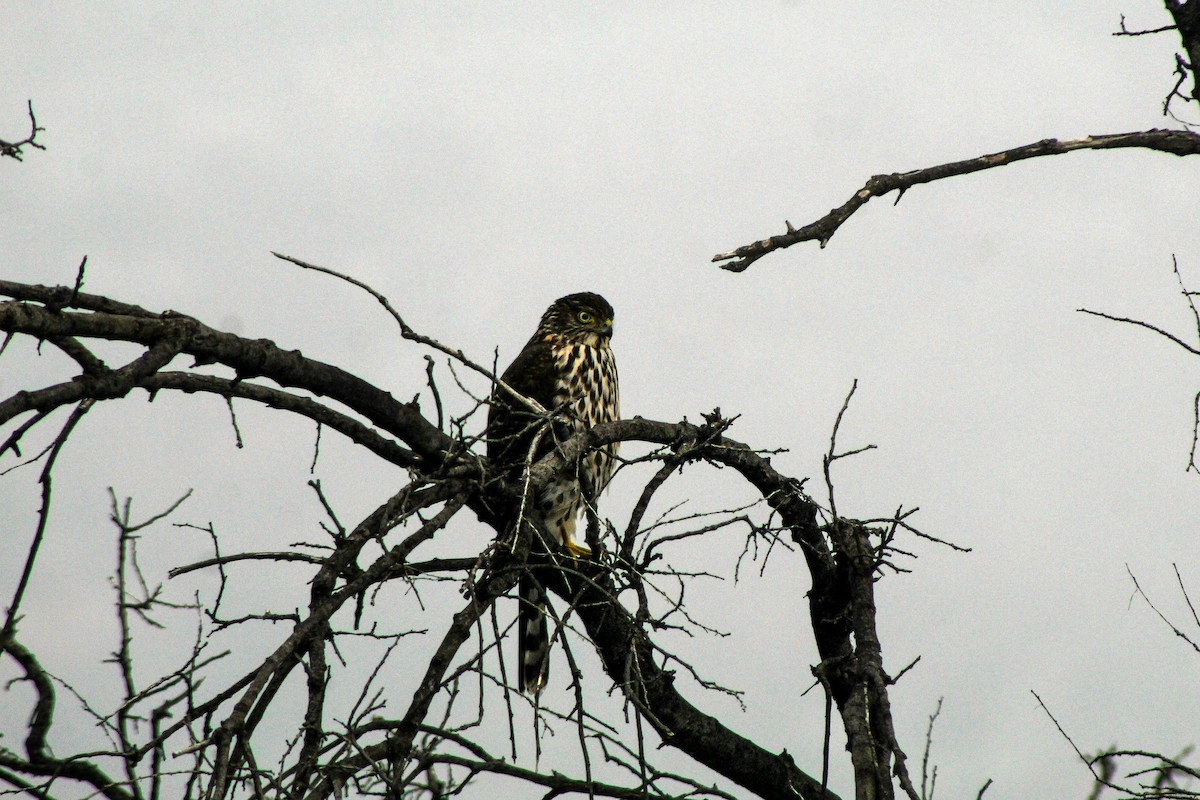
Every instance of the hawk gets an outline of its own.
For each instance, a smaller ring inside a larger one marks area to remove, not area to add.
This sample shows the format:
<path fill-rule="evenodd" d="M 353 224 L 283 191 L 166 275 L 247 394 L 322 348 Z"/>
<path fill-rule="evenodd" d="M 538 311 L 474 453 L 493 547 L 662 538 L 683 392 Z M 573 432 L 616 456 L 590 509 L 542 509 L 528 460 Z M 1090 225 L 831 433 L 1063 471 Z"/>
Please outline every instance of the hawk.
<path fill-rule="evenodd" d="M 493 393 L 489 415 L 488 456 L 506 478 L 520 483 L 527 464 L 532 464 L 580 430 L 619 418 L 618 376 L 610 344 L 614 311 L 601 295 L 583 292 L 559 298 L 546 310 L 534 334 L 500 378 L 515 391 L 540 403 L 554 420 L 549 424 L 499 387 Z M 532 499 L 554 541 L 544 545 L 552 552 L 557 545 L 574 559 L 591 555 L 589 547 L 575 540 L 576 520 L 585 503 L 597 497 L 613 476 L 616 443 L 587 454 L 577 469 L 569 468 L 556 475 Z M 537 695 L 546 684 L 549 666 L 549 639 L 545 611 L 545 589 L 528 573 L 519 582 L 518 648 L 521 691 Z"/>

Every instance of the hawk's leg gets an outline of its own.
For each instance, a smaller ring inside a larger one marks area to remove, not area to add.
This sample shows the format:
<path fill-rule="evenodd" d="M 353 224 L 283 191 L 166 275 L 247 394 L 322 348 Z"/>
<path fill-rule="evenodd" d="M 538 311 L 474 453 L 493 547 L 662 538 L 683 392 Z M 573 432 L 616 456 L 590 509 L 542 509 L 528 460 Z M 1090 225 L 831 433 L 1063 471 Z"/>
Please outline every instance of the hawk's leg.
<path fill-rule="evenodd" d="M 592 555 L 592 551 L 587 545 L 577 542 L 572 538 L 576 528 L 576 524 L 574 516 L 566 521 L 562 528 L 562 532 L 563 536 L 562 543 L 563 548 L 575 559 L 588 558 Z"/>

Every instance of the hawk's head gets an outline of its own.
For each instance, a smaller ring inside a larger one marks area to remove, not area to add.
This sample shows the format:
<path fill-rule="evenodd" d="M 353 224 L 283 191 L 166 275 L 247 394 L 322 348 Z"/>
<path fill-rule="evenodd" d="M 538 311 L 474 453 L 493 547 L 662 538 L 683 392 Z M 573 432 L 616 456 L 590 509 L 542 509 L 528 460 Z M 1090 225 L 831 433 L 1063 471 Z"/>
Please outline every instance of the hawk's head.
<path fill-rule="evenodd" d="M 585 292 L 570 295 L 557 299 L 543 315 L 538 330 L 539 335 L 545 337 L 559 337 L 593 346 L 604 346 L 612 336 L 614 312 L 610 304 L 598 294 Z"/>

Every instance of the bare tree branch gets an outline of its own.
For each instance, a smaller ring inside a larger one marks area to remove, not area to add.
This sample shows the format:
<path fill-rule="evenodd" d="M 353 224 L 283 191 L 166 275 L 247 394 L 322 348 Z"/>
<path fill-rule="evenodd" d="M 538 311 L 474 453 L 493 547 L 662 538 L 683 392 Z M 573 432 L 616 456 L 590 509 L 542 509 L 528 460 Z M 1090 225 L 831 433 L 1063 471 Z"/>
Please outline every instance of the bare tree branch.
<path fill-rule="evenodd" d="M 52 492 L 53 468 L 58 456 L 74 428 L 91 407 L 94 401 L 85 400 L 76 407 L 49 449 L 49 456 L 39 478 L 42 489 L 41 505 L 38 515 L 38 524 L 28 550 L 23 568 L 11 602 L 8 607 L 3 628 L 0 631 L 0 645 L 7 641 L 14 633 L 22 598 L 27 588 L 40 547 L 45 535 L 49 517 Z"/>
<path fill-rule="evenodd" d="M 52 776 L 79 781 L 91 787 L 93 791 L 111 800 L 133 800 L 133 795 L 116 780 L 87 760 L 75 759 L 60 760 L 51 754 L 48 742 L 48 734 L 52 726 L 55 704 L 55 693 L 50 677 L 31 652 L 21 645 L 11 636 L 0 642 L 0 649 L 14 659 L 24 671 L 26 680 L 33 686 L 36 693 L 36 703 L 25 742 L 26 756 L 23 760 L 13 752 L 0 748 L 0 767 L 29 776 Z"/>
<path fill-rule="evenodd" d="M 45 146 L 36 141 L 37 135 L 46 130 L 37 124 L 31 100 L 26 103 L 30 124 L 30 134 L 19 141 L 7 141 L 0 138 L 0 157 L 9 157 L 19 161 L 23 160 L 23 148 L 29 146 L 41 150 L 46 150 Z"/>
<path fill-rule="evenodd" d="M 798 228 L 786 223 L 787 231 L 713 256 L 712 262 L 724 262 L 720 268 L 734 272 L 742 272 L 763 256 L 805 241 L 816 240 L 822 249 L 846 220 L 870 200 L 897 190 L 896 204 L 908 189 L 914 186 L 952 177 L 1004 166 L 1018 161 L 1080 150 L 1139 148 L 1183 156 L 1200 154 L 1200 134 L 1188 131 L 1155 129 L 1146 131 L 1090 136 L 1067 140 L 1048 139 L 991 154 L 902 173 L 875 175 L 845 203 L 818 220 Z"/>
<path fill-rule="evenodd" d="M 427 420 L 415 403 L 402 403 L 351 374 L 262 340 L 242 339 L 175 312 L 159 314 L 78 291 L 0 283 L 13 301 L 0 303 L 0 330 L 55 341 L 83 372 L 73 380 L 0 399 L 0 421 L 46 413 L 66 403 L 121 398 L 136 388 L 198 392 L 250 399 L 327 424 L 388 461 L 407 467 L 415 480 L 347 532 L 321 494 L 324 509 L 334 522 L 331 549 L 313 553 L 249 553 L 221 555 L 174 570 L 174 575 L 214 566 L 219 570 L 236 561 L 284 560 L 316 566 L 307 613 L 255 613 L 224 620 L 209 612 L 218 629 L 254 620 L 290 620 L 294 626 L 252 670 L 202 701 L 187 693 L 186 710 L 176 721 L 155 726 L 152 738 L 137 744 L 124 720 L 145 697 L 126 672 L 126 700 L 116 730 L 131 786 L 138 781 L 132 765 L 184 732 L 192 739 L 180 754 L 193 756 L 209 796 L 218 799 L 243 790 L 257 796 L 279 791 L 283 768 L 274 774 L 256 757 L 255 734 L 296 665 L 304 670 L 307 699 L 288 772 L 291 793 L 317 798 L 339 793 L 348 782 L 381 782 L 397 792 L 419 777 L 443 768 L 451 772 L 427 781 L 445 788 L 481 772 L 497 772 L 489 761 L 426 751 L 416 738 L 439 696 L 452 707 L 461 675 L 470 673 L 491 681 L 481 662 L 503 634 L 453 667 L 486 611 L 513 587 L 522 571 L 535 567 L 548 588 L 569 603 L 561 622 L 577 619 L 599 653 L 608 676 L 633 708 L 637 726 L 647 723 L 669 745 L 762 797 L 814 800 L 833 796 L 785 753 L 770 753 L 683 698 L 670 667 L 680 666 L 703 687 L 718 687 L 650 639 L 651 627 L 672 627 L 668 617 L 681 613 L 689 626 L 703 629 L 684 609 L 682 573 L 676 600 L 652 584 L 657 548 L 668 542 L 723 531 L 745 511 L 736 508 L 731 520 L 712 522 L 696 517 L 691 530 L 649 536 L 641 521 L 658 485 L 688 464 L 711 463 L 730 468 L 756 489 L 803 555 L 811 575 L 810 612 L 824 680 L 877 797 L 892 797 L 890 764 L 906 785 L 902 754 L 892 730 L 882 652 L 874 626 L 873 583 L 896 524 L 888 532 L 834 517 L 827 526 L 817 522 L 821 510 L 803 493 L 803 482 L 775 471 L 766 455 L 724 435 L 731 422 L 715 412 L 701 425 L 634 419 L 597 426 L 570 439 L 529 468 L 518 488 L 493 478 L 487 460 L 470 451 L 470 438 L 445 433 Z M 330 621 L 349 602 L 361 609 L 365 592 L 386 582 L 448 571 L 466 574 L 468 604 L 453 617 L 405 711 L 381 739 L 329 750 L 326 684 L 339 633 Z M 529 554 L 539 524 L 523 500 L 564 470 L 573 470 L 588 453 L 616 441 L 643 441 L 659 447 L 649 458 L 664 462 L 625 529 L 618 568 L 604 561 L 542 560 Z M 466 506 L 504 541 L 474 557 L 410 562 L 410 554 Z M 92 340 L 125 341 L 147 348 L 142 355 L 116 370 L 89 356 Z M 365 567 L 356 565 L 364 547 L 411 520 L 414 527 Z M 165 368 L 178 354 L 236 373 L 233 379 Z M 600 736 L 611 762 L 620 742 L 590 725 L 578 729 L 586 760 L 589 736 Z M 634 773 L 644 781 L 657 774 L 639 745 Z M 639 612 L 631 613 L 617 598 L 626 587 L 638 586 Z M 595 781 L 588 760 L 585 775 L 553 786 L 616 786 Z M 193 685 L 194 677 L 186 670 L 155 685 Z M 584 726 L 581 685 L 576 682 L 576 724 Z M 667 601 L 665 612 L 651 612 L 651 594 Z M 210 663 L 195 652 L 188 671 Z M 258 377 L 309 396 L 251 381 Z M 638 537 L 646 537 L 639 558 L 633 558 Z"/>

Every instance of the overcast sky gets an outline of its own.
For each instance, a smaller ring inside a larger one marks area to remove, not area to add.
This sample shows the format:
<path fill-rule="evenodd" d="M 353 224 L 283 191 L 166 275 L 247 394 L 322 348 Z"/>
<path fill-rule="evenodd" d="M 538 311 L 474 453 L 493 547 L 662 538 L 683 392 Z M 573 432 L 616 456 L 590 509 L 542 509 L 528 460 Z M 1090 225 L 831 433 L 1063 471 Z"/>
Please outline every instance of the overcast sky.
<path fill-rule="evenodd" d="M 1190 320 L 1170 264 L 1200 288 L 1197 161 L 1137 151 L 1068 154 L 950 180 L 869 204 L 822 249 L 802 244 L 731 275 L 710 264 L 711 255 L 812 220 L 845 201 L 869 176 L 956 160 L 1040 140 L 1168 126 L 1160 102 L 1173 83 L 1174 37 L 1112 38 L 1123 12 L 1135 28 L 1167 24 L 1160 3 L 942 3 L 817 3 L 598 5 L 6 3 L 0 43 L 0 139 L 20 138 L 32 98 L 47 150 L 0 163 L 0 278 L 68 284 L 86 253 L 87 289 L 155 309 L 176 308 L 216 326 L 340 365 L 404 398 L 422 391 L 425 350 L 403 343 L 376 304 L 349 288 L 271 258 L 272 249 L 350 273 L 387 294 L 411 325 L 484 361 L 512 359 L 551 300 L 570 291 L 597 290 L 614 304 L 624 414 L 673 421 L 713 409 L 742 415 L 729 435 L 759 447 L 788 447 L 775 466 L 816 481 L 834 417 L 855 378 L 859 388 L 841 432 L 845 446 L 879 446 L 837 468 L 839 510 L 864 519 L 919 505 L 918 526 L 974 550 L 966 556 L 910 539 L 918 560 L 878 585 L 883 652 L 892 672 L 922 656 L 891 694 L 901 742 L 919 763 L 927 717 L 944 697 L 934 745 L 940 797 L 972 796 L 991 777 L 990 798 L 1084 796 L 1089 776 L 1029 693 L 1037 691 L 1085 751 L 1116 744 L 1173 753 L 1195 741 L 1197 656 L 1135 598 L 1127 567 L 1180 624 L 1186 620 L 1171 564 L 1200 596 L 1200 478 L 1187 474 L 1196 368 L 1181 350 L 1146 332 L 1075 313 L 1080 306 L 1153 321 L 1188 337 Z M 80 646 L 108 621 L 103 569 L 113 558 L 105 486 L 149 512 L 195 487 L 177 520 L 219 526 L 235 551 L 312 539 L 320 512 L 308 491 L 311 426 L 246 409 L 238 451 L 224 406 L 208 398 L 138 398 L 93 413 L 63 457 L 53 527 L 27 605 L 24 636 L 51 667 L 87 686 L 111 639 Z M 803 697 L 812 660 L 802 559 L 775 555 L 764 576 L 694 587 L 694 608 L 731 637 L 702 643 L 712 677 L 747 690 L 747 711 L 693 689 L 688 695 L 741 732 L 819 772 L 822 701 Z M 318 472 L 346 521 L 381 502 L 404 475 L 330 443 Z M 7 546 L 19 553 L 34 530 L 33 469 L 0 478 L 0 521 Z M 204 538 L 169 528 L 145 544 L 152 571 L 204 557 Z M 0 394 L 41 385 L 47 366 L 19 347 L 0 360 Z M 680 562 L 729 576 L 741 542 L 727 540 L 676 554 Z M 618 519 L 639 486 L 617 482 L 607 501 Z M 0 718 L 25 718 L 26 704 L 0 693 Z M 478 530 L 446 552 L 478 551 L 487 537 Z M 2 565 L 0 596 L 9 596 L 16 566 Z M 847 790 L 849 766 L 839 762 L 833 788 Z M 172 591 L 212 588 L 202 576 Z"/>

